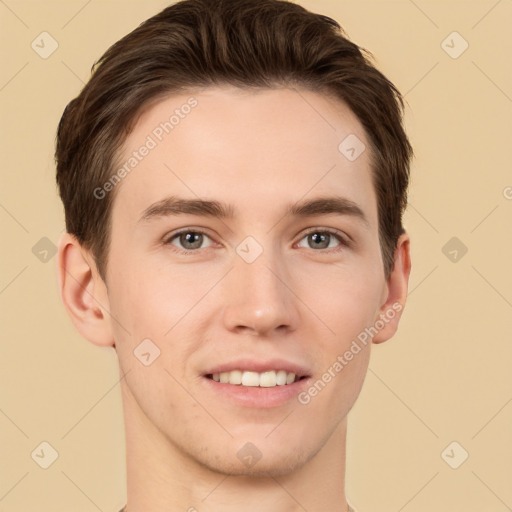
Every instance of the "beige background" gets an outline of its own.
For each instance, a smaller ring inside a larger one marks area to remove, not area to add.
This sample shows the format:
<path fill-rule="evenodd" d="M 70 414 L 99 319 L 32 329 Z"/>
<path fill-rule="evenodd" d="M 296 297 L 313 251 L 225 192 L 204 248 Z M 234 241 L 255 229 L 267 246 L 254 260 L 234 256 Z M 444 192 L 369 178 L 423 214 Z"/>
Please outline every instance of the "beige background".
<path fill-rule="evenodd" d="M 407 128 L 416 151 L 406 226 L 412 237 L 413 267 L 409 297 L 399 333 L 391 341 L 373 348 L 370 369 L 360 398 L 350 415 L 347 487 L 348 498 L 359 512 L 504 512 L 512 509 L 512 175 L 511 171 L 512 95 L 512 1 L 354 1 L 302 0 L 300 4 L 338 19 L 352 40 L 373 52 L 380 68 L 404 93 L 407 104 Z M 0 69 L 1 149 L 0 219 L 2 232 L 0 287 L 1 342 L 0 373 L 0 512 L 118 511 L 126 497 L 123 422 L 115 351 L 94 346 L 77 335 L 60 302 L 55 277 L 55 257 L 41 252 L 57 242 L 64 227 L 63 210 L 54 185 L 53 147 L 56 127 L 62 111 L 87 80 L 93 63 L 109 45 L 169 3 L 164 1 L 67 1 L 55 2 L 0 0 L 1 65 Z M 46 440 L 60 455 L 48 469 L 42 469 L 30 455 Z M 45 60 L 30 45 L 45 30 L 58 42 L 58 49 Z M 456 470 L 448 466 L 460 461 L 464 449 L 470 457 Z M 447 54 L 462 50 L 465 39 L 470 46 L 456 59 Z M 459 246 L 442 247 L 454 236 Z M 453 440 L 461 445 L 444 452 Z M 467 246 L 467 253 L 461 257 L 460 244 Z"/>

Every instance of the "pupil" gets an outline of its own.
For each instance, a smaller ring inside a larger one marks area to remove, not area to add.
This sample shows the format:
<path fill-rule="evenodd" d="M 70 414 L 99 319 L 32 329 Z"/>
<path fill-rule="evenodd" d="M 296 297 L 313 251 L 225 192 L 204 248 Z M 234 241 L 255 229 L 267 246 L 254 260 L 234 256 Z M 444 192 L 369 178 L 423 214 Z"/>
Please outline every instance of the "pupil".
<path fill-rule="evenodd" d="M 328 245 L 328 241 L 326 246 L 325 244 L 326 238 L 330 235 L 326 234 L 318 233 L 314 233 L 311 235 L 315 241 L 315 246 L 319 247 L 318 246 L 320 245 L 316 242 L 318 241 L 318 237 L 320 237 L 320 243 L 321 245 L 323 241 L 323 247 L 327 247 Z"/>
<path fill-rule="evenodd" d="M 196 245 L 192 248 L 196 248 L 201 245 L 201 239 L 202 235 L 199 233 L 190 232 L 185 234 L 184 238 L 185 240 L 185 244 L 183 245 L 189 244 Z M 199 245 L 196 244 L 199 239 Z"/>

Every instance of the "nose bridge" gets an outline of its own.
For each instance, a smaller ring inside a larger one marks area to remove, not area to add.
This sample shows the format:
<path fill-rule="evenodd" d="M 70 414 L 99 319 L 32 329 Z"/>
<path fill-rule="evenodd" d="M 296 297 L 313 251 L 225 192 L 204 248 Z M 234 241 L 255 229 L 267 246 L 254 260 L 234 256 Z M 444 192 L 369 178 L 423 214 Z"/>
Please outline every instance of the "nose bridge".
<path fill-rule="evenodd" d="M 293 330 L 295 328 L 298 315 L 295 298 L 289 287 L 285 264 L 278 251 L 266 246 L 251 262 L 256 247 L 249 245 L 240 244 L 234 259 L 234 269 L 230 273 L 227 288 L 226 305 L 224 311 L 224 320 L 228 329 L 254 331 L 253 334 L 263 334 L 278 328 L 282 329 L 286 327 Z M 252 257 L 246 257 L 252 251 Z"/>

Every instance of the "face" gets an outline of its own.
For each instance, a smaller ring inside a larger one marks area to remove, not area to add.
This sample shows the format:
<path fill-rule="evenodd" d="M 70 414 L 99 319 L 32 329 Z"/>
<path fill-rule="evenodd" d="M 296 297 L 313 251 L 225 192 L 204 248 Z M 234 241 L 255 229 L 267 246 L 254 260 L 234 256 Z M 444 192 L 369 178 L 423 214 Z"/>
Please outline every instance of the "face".
<path fill-rule="evenodd" d="M 377 201 L 371 178 L 368 148 L 354 160 L 338 148 L 351 133 L 358 138 L 356 150 L 370 146 L 359 121 L 343 103 L 312 92 L 291 89 L 252 91 L 224 87 L 205 89 L 196 93 L 169 97 L 144 112 L 126 141 L 118 169 L 128 161 L 129 172 L 120 173 L 112 215 L 112 238 L 106 280 L 111 318 L 110 326 L 122 370 L 128 374 L 122 382 L 126 413 L 155 430 L 158 442 L 172 446 L 204 467 L 228 474 L 285 474 L 310 460 L 328 441 L 355 402 L 367 371 L 371 342 L 361 342 L 370 327 L 375 326 L 388 295 L 378 237 Z M 246 460 L 259 452 L 263 456 L 253 467 Z"/>

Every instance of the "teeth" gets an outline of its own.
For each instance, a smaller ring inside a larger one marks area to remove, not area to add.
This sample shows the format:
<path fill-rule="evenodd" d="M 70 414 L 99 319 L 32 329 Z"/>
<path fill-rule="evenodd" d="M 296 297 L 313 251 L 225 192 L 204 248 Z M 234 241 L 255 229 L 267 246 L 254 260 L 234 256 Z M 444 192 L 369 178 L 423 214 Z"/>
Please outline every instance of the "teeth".
<path fill-rule="evenodd" d="M 285 385 L 287 382 L 287 372 L 285 371 L 278 371 L 276 375 L 276 381 L 277 385 Z M 295 377 L 293 373 L 289 374 L 293 376 L 293 379 L 295 379 Z"/>
<path fill-rule="evenodd" d="M 259 386 L 260 384 L 260 376 L 261 375 L 256 372 L 245 371 L 242 375 L 242 385 L 245 386 Z"/>
<path fill-rule="evenodd" d="M 215 373 L 211 376 L 215 382 L 226 383 L 251 387 L 272 387 L 286 385 L 295 382 L 296 378 L 296 374 L 292 372 L 287 373 L 285 370 L 273 371 L 275 370 L 260 373 L 249 371 L 233 370 L 235 371 L 227 372 Z"/>

